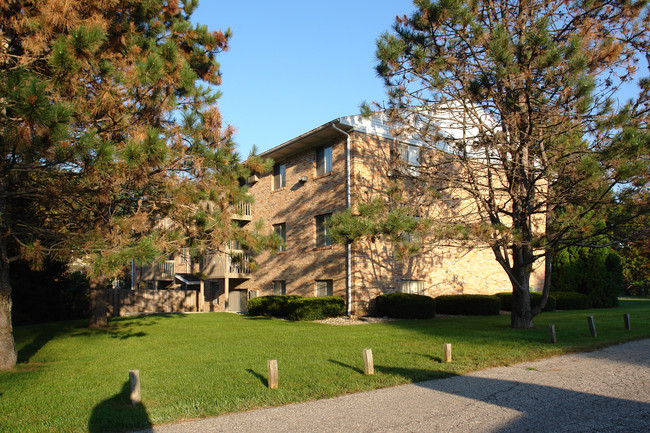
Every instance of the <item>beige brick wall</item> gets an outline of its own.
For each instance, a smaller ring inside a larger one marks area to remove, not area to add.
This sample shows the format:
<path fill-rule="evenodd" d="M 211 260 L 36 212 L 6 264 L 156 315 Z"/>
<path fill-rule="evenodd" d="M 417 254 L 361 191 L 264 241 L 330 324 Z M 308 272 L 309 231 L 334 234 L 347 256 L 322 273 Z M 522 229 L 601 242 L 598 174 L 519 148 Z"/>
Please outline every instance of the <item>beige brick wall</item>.
<path fill-rule="evenodd" d="M 445 294 L 489 294 L 512 290 L 507 274 L 495 259 L 492 250 L 485 246 L 443 246 L 424 243 L 419 254 L 403 260 L 395 260 L 395 244 L 381 239 L 358 241 L 353 248 L 352 264 L 353 274 L 353 312 L 361 314 L 373 309 L 373 299 L 380 294 L 398 291 L 402 280 L 422 280 L 424 294 L 433 297 Z M 395 182 L 387 174 L 396 167 L 391 160 L 391 146 L 395 146 L 396 141 L 355 133 L 353 137 L 352 154 L 352 187 L 353 207 L 357 203 L 378 197 L 388 201 L 400 199 L 388 197 L 387 192 Z M 424 193 L 412 184 L 406 197 L 402 197 L 406 205 L 420 207 L 423 216 L 428 212 L 437 210 L 428 208 L 428 203 L 423 199 Z M 543 262 L 539 262 L 531 279 L 531 289 L 541 289 L 543 282 Z"/>
<path fill-rule="evenodd" d="M 253 272 L 251 279 L 240 287 L 260 290 L 260 295 L 269 295 L 273 293 L 273 280 L 286 280 L 286 293 L 304 296 L 315 296 L 316 279 L 333 279 L 333 292 L 335 296 L 345 297 L 346 288 L 345 275 L 345 248 L 338 245 L 316 249 L 316 237 L 315 216 L 345 210 L 345 141 L 326 142 L 321 144 L 332 144 L 332 173 L 320 177 L 316 177 L 315 148 L 300 153 L 277 163 L 286 163 L 286 187 L 276 191 L 272 191 L 273 181 L 273 174 L 262 176 L 257 183 L 251 186 L 250 193 L 256 198 L 252 210 L 254 223 L 261 218 L 264 222 L 263 232 L 271 234 L 274 224 L 286 223 L 287 251 L 272 253 L 261 253 L 254 257 L 260 268 Z M 300 182 L 299 178 L 307 176 L 307 182 Z"/>
<path fill-rule="evenodd" d="M 279 253 L 260 253 L 255 258 L 259 265 L 251 279 L 237 288 L 258 289 L 261 296 L 273 294 L 273 280 L 286 280 L 286 293 L 307 296 L 315 296 L 315 281 L 319 279 L 332 279 L 335 296 L 346 296 L 346 264 L 344 247 L 337 245 L 325 248 L 315 248 L 315 215 L 345 210 L 345 138 L 333 143 L 333 169 L 331 174 L 316 178 L 315 148 L 299 153 L 277 163 L 287 163 L 286 187 L 278 191 L 272 191 L 273 174 L 265 175 L 249 189 L 255 200 L 252 210 L 254 221 L 263 218 L 265 233 L 272 233 L 273 224 L 286 223 L 287 250 Z M 395 246 L 381 239 L 357 241 L 352 250 L 352 311 L 356 314 L 364 314 L 372 309 L 372 302 L 377 295 L 398 290 L 401 280 L 422 280 L 425 294 L 434 297 L 442 294 L 473 293 L 489 294 L 512 289 L 505 273 L 496 261 L 490 249 L 424 245 L 422 253 L 402 261 L 395 260 Z M 391 148 L 396 141 L 353 132 L 351 158 L 351 187 L 353 204 L 379 197 L 387 199 L 387 192 L 394 181 L 386 175 L 395 168 L 391 158 Z M 531 287 L 540 286 L 543 276 L 543 262 L 531 280 Z M 411 205 L 421 198 L 415 186 L 407 199 Z M 309 179 L 305 184 L 298 180 L 303 175 Z"/>

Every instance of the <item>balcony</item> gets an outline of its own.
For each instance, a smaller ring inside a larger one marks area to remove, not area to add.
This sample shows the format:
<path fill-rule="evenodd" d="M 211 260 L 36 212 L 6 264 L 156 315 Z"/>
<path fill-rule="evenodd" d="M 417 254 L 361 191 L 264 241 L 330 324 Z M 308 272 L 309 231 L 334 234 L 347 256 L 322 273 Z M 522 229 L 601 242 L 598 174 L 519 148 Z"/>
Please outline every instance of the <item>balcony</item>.
<path fill-rule="evenodd" d="M 174 279 L 175 269 L 175 261 L 163 261 L 165 262 L 154 263 L 142 266 L 141 271 L 142 272 L 141 277 L 142 280 L 158 280 L 169 281 Z"/>
<path fill-rule="evenodd" d="M 251 270 L 249 262 L 249 258 L 247 254 L 243 252 L 232 252 L 228 253 L 218 252 L 205 255 L 201 264 L 201 272 L 209 278 L 250 278 Z"/>
<path fill-rule="evenodd" d="M 251 203 L 244 202 L 240 202 L 234 206 L 234 212 L 232 218 L 239 221 L 243 221 L 248 222 L 252 221 L 251 207 Z"/>

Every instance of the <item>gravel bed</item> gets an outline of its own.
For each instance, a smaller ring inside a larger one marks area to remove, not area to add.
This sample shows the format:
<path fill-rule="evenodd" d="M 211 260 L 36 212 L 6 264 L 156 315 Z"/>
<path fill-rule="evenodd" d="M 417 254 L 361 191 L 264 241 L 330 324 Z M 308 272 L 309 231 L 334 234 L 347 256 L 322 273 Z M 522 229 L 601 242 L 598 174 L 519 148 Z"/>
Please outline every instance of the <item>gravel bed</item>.
<path fill-rule="evenodd" d="M 384 317 L 371 317 L 367 316 L 359 317 L 342 316 L 340 317 L 333 317 L 321 320 L 314 321 L 318 323 L 323 323 L 333 325 L 355 325 L 375 323 L 380 323 L 397 320 L 392 318 Z"/>

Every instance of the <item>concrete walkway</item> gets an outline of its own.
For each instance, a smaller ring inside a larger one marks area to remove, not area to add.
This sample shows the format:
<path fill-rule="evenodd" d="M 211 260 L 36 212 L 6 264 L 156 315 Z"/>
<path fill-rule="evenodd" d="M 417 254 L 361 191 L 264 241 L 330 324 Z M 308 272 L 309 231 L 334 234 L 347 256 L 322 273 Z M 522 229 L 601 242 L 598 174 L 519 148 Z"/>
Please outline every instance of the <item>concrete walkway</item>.
<path fill-rule="evenodd" d="M 158 433 L 243 432 L 520 432 L 650 432 L 650 339 L 630 342 L 589 353 L 561 356 L 545 360 L 486 370 L 462 376 L 407 385 L 316 401 L 227 415 L 201 420 L 155 427 L 146 431 Z"/>

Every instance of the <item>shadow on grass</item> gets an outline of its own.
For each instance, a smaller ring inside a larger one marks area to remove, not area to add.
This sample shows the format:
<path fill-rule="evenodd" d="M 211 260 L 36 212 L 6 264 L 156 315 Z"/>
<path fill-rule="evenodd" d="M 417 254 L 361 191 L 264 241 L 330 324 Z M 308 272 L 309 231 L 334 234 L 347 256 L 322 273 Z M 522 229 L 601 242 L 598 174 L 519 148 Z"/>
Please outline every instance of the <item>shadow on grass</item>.
<path fill-rule="evenodd" d="M 393 376 L 399 376 L 412 382 L 419 382 L 423 381 L 447 378 L 457 376 L 456 374 L 448 372 L 424 369 L 418 369 L 399 367 L 394 367 L 379 365 L 374 365 L 375 370 L 380 373 Z"/>
<path fill-rule="evenodd" d="M 331 359 L 328 359 L 328 362 L 344 367 L 361 374 L 364 374 L 364 371 L 361 369 L 339 361 Z"/>
<path fill-rule="evenodd" d="M 437 357 L 426 354 L 410 352 L 409 352 L 406 354 L 425 358 L 431 361 L 437 362 L 438 363 L 442 363 L 443 361 L 444 360 L 440 357 Z"/>
<path fill-rule="evenodd" d="M 44 327 L 42 332 L 36 335 L 32 341 L 21 348 L 17 353 L 17 363 L 26 363 L 50 341 L 62 331 L 59 327 Z"/>
<path fill-rule="evenodd" d="M 163 320 L 184 318 L 187 315 L 180 313 L 156 313 L 130 317 L 124 317 L 111 319 L 107 328 L 88 328 L 80 329 L 72 335 L 75 336 L 88 337 L 98 335 L 106 335 L 112 338 L 123 340 L 136 337 L 144 337 L 148 335 L 145 331 L 139 329 L 139 328 L 157 325 Z"/>
<path fill-rule="evenodd" d="M 140 433 L 152 432 L 152 425 L 146 410 L 143 404 L 137 404 L 133 405 L 130 400 L 130 382 L 128 379 L 123 385 L 119 393 L 103 401 L 94 407 L 88 422 L 88 431 L 91 433 L 112 432 L 138 429 Z"/>
<path fill-rule="evenodd" d="M 246 369 L 246 371 L 260 380 L 262 384 L 266 387 L 268 387 L 268 379 L 263 375 L 251 369 Z"/>

